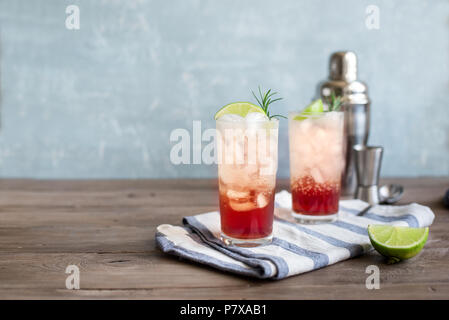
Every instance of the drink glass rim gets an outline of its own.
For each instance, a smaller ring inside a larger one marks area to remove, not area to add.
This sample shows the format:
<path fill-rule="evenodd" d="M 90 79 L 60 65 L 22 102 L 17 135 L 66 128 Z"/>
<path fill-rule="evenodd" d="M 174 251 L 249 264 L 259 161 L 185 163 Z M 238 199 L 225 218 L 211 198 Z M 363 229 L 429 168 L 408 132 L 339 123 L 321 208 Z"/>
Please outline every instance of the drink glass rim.
<path fill-rule="evenodd" d="M 288 117 L 291 118 L 292 118 L 299 115 L 300 116 L 302 116 L 306 118 L 320 118 L 329 114 L 335 113 L 339 114 L 343 114 L 345 112 L 341 110 L 337 110 L 339 111 L 327 111 L 316 113 L 318 112 L 309 112 L 293 111 L 289 111 L 288 113 Z"/>
<path fill-rule="evenodd" d="M 246 121 L 245 118 L 242 118 L 242 120 L 237 121 L 222 119 L 223 118 L 219 118 L 215 120 L 216 122 L 233 123 L 244 123 L 248 124 L 255 123 L 260 123 L 275 122 L 279 122 L 279 119 L 273 118 L 269 119 L 257 120 Z"/>

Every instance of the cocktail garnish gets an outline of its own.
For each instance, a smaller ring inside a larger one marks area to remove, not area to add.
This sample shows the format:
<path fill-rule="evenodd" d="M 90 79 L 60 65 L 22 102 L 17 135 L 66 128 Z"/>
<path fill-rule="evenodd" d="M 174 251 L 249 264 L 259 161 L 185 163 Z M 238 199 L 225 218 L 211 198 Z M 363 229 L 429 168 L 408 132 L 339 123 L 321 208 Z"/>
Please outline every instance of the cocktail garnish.
<path fill-rule="evenodd" d="M 252 93 L 259 105 L 263 110 L 269 119 L 271 119 L 275 117 L 280 117 L 285 118 L 287 117 L 278 114 L 270 115 L 270 113 L 268 109 L 270 105 L 271 104 L 282 99 L 281 97 L 279 98 L 274 98 L 273 100 L 273 96 L 277 94 L 277 92 L 274 92 L 270 89 L 266 92 L 263 95 L 260 87 L 261 86 L 258 87 L 259 97 L 257 97 L 255 93 L 251 90 Z"/>
<path fill-rule="evenodd" d="M 340 96 L 336 97 L 334 92 L 333 91 L 330 97 L 328 105 L 329 105 L 329 112 L 334 111 L 338 111 L 340 108 L 342 104 L 342 99 Z"/>

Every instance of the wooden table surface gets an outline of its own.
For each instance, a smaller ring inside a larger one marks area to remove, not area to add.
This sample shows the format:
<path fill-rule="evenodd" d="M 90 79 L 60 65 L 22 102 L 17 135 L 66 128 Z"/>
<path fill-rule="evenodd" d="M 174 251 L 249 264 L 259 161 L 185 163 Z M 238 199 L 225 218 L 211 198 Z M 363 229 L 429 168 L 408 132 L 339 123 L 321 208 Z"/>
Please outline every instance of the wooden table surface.
<path fill-rule="evenodd" d="M 449 299 L 449 210 L 442 206 L 442 195 L 449 186 L 449 178 L 420 178 L 416 179 L 389 179 L 404 185 L 406 191 L 401 203 L 416 202 L 431 207 L 436 215 L 427 244 L 418 257 L 395 265 L 386 265 L 381 257 L 375 252 L 318 270 L 280 281 L 256 280 L 226 273 L 161 253 L 155 245 L 154 236 L 157 225 L 165 223 L 181 224 L 181 217 L 217 209 L 216 180 L 145 180 L 87 181 L 0 180 L 0 299 L 68 299 L 91 298 L 190 299 Z M 381 272 L 380 290 L 369 290 L 365 288 L 366 266 L 377 264 Z M 72 264 L 80 267 L 81 290 L 67 290 L 65 268 Z M 287 180 L 280 180 L 277 189 L 287 188 Z"/>

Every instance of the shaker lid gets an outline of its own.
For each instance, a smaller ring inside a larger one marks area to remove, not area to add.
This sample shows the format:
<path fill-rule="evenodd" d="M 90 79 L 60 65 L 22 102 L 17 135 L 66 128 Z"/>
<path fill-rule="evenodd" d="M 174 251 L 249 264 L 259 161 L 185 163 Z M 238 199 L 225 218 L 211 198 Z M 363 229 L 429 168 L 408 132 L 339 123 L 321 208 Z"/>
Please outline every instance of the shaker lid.
<path fill-rule="evenodd" d="M 329 64 L 330 72 L 330 80 L 339 81 L 351 82 L 357 80 L 357 57 L 355 53 L 351 51 L 342 51 L 333 53 L 330 59 L 330 66 Z"/>
<path fill-rule="evenodd" d="M 338 52 L 334 52 L 331 56 L 329 66 L 330 72 L 328 81 L 322 82 L 320 85 L 320 93 L 321 97 L 329 97 L 333 91 L 338 95 L 343 97 L 343 100 L 353 104 L 365 104 L 369 103 L 368 90 L 367 86 L 362 82 L 357 80 L 357 57 L 355 53 L 351 51 L 340 51 Z"/>

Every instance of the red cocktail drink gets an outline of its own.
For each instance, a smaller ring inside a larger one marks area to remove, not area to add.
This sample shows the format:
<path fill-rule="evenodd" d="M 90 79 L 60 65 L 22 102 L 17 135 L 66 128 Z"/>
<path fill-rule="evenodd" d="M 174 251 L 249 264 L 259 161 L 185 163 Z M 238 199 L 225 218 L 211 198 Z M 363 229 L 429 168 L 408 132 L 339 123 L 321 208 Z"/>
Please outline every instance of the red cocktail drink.
<path fill-rule="evenodd" d="M 259 239 L 271 236 L 272 231 L 274 204 L 274 190 L 268 193 L 266 192 L 259 193 L 255 190 L 250 190 L 243 198 L 230 198 L 225 194 L 220 194 L 220 209 L 222 232 L 232 238 L 245 239 Z"/>
<path fill-rule="evenodd" d="M 236 121 L 229 121 L 225 118 L 216 120 L 219 162 L 218 167 L 220 213 L 221 223 L 221 238 L 227 244 L 242 246 L 255 246 L 271 242 L 274 211 L 274 194 L 277 166 L 277 152 L 278 120 L 273 120 L 264 119 L 256 121 L 250 121 L 243 119 Z"/>
<path fill-rule="evenodd" d="M 298 221 L 306 223 L 327 222 L 335 220 L 338 212 L 342 172 L 344 165 L 344 113 L 333 111 L 310 115 L 303 114 L 299 117 L 295 114 L 291 114 L 289 118 L 290 169 L 291 173 L 292 214 Z"/>
<path fill-rule="evenodd" d="M 292 197 L 292 203 L 293 211 L 299 213 L 303 212 L 312 215 L 327 215 L 337 213 L 340 194 L 340 186 L 335 183 L 316 183 L 312 176 L 307 176 L 299 179 L 291 185 Z"/>

